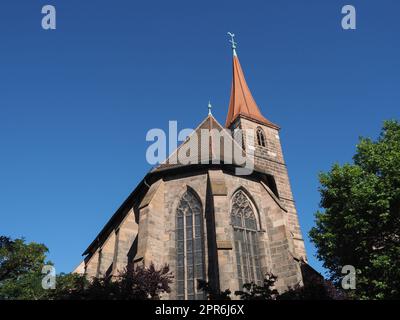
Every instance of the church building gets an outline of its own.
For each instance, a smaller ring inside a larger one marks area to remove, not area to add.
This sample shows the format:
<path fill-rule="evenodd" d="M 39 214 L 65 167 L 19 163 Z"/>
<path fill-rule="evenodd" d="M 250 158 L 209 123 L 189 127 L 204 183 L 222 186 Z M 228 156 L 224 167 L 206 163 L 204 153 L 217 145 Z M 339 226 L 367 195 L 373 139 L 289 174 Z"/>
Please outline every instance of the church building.
<path fill-rule="evenodd" d="M 170 293 L 162 297 L 166 299 L 204 299 L 205 294 L 197 289 L 197 279 L 203 279 L 219 290 L 229 289 L 233 292 L 242 288 L 243 283 L 253 282 L 261 284 L 266 273 L 272 273 L 278 277 L 276 284 L 278 291 L 282 292 L 293 286 L 303 283 L 301 264 L 307 261 L 303 240 L 279 136 L 280 127 L 269 120 L 262 114 L 247 84 L 236 51 L 236 44 L 232 34 L 232 87 L 225 125 L 221 125 L 210 112 L 207 116 L 169 158 L 149 171 L 99 233 L 83 254 L 84 260 L 77 270 L 85 273 L 87 277 L 115 276 L 129 264 L 154 264 L 158 267 L 168 264 L 174 277 Z M 242 155 L 251 154 L 253 170 L 246 174 L 239 174 L 237 169 L 243 166 L 231 155 L 239 149 Z M 183 148 L 191 161 L 172 161 Z M 194 141 L 200 152 L 193 154 L 187 146 Z M 199 138 L 203 132 L 209 132 L 207 139 Z M 225 145 L 232 145 L 233 149 L 226 150 Z M 250 130 L 254 135 L 246 135 Z"/>

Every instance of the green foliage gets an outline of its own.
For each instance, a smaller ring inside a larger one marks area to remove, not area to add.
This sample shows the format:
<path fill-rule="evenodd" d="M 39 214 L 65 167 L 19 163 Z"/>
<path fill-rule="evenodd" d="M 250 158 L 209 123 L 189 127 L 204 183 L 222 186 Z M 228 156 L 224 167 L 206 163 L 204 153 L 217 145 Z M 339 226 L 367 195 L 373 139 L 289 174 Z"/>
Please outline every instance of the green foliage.
<path fill-rule="evenodd" d="M 8 237 L 0 236 L 0 300 L 5 299 L 41 299 L 45 294 L 40 282 L 43 276 L 41 273 L 42 268 L 46 263 L 46 254 L 48 251 L 47 247 L 42 244 L 32 243 L 26 244 L 24 238 L 12 240 Z"/>
<path fill-rule="evenodd" d="M 42 289 L 42 280 L 45 275 L 41 273 L 43 265 L 50 264 L 46 259 L 47 247 L 41 244 L 33 243 L 26 244 L 24 239 L 12 239 L 2 236 L 0 240 L 0 300 L 72 300 L 118 300 L 147 299 L 159 299 L 160 295 L 166 292 L 170 292 L 170 284 L 173 278 L 167 265 L 157 270 L 153 264 L 147 267 L 143 266 L 134 267 L 131 265 L 117 276 L 87 280 L 85 276 L 76 274 L 60 274 L 56 276 L 56 289 Z"/>
<path fill-rule="evenodd" d="M 303 273 L 303 282 L 304 282 L 302 286 L 298 285 L 288 288 L 288 290 L 277 297 L 277 300 L 343 300 L 348 299 L 344 292 L 338 289 L 329 281 L 325 280 L 322 276 L 310 275 L 305 276 Z"/>
<path fill-rule="evenodd" d="M 46 295 L 43 295 L 41 299 L 46 300 L 84 300 L 86 291 L 91 284 L 84 275 L 76 274 L 72 273 L 66 274 L 62 273 L 56 276 L 56 288 L 52 289 L 44 290 Z"/>
<path fill-rule="evenodd" d="M 342 166 L 335 164 L 329 172 L 320 174 L 320 181 L 321 207 L 325 209 L 316 213 L 316 226 L 310 230 L 310 236 L 317 248 L 317 257 L 324 262 L 324 267 L 328 269 L 332 280 L 337 283 L 342 279 L 341 268 L 345 265 L 353 265 L 357 270 L 356 289 L 352 294 L 355 298 L 364 299 L 391 299 L 400 298 L 400 146 L 400 124 L 396 121 L 386 121 L 380 136 L 376 142 L 366 138 L 361 138 L 355 155 L 353 164 L 346 164 Z"/>
<path fill-rule="evenodd" d="M 275 285 L 278 277 L 271 273 L 266 274 L 262 287 L 252 282 L 243 284 L 243 290 L 237 291 L 234 294 L 242 300 L 343 300 L 348 298 L 343 291 L 339 290 L 330 282 L 326 280 L 312 268 L 307 265 L 309 269 L 313 269 L 311 273 L 303 274 L 304 286 L 296 285 L 295 287 L 289 288 L 284 292 L 280 293 L 276 290 Z M 198 288 L 206 292 L 208 300 L 231 300 L 230 296 L 231 292 L 229 289 L 222 291 L 217 290 L 209 283 L 203 280 L 198 280 Z"/>
<path fill-rule="evenodd" d="M 277 277 L 272 274 L 266 274 L 262 287 L 258 285 L 253 282 L 244 284 L 243 287 L 244 291 L 235 291 L 235 295 L 239 296 L 241 300 L 275 300 L 279 294 L 277 290 L 274 288 Z"/>
<path fill-rule="evenodd" d="M 42 289 L 41 282 L 43 275 L 38 272 L 28 272 L 22 275 L 15 279 L 9 279 L 3 280 L 0 284 L 0 300 L 37 300 L 42 299 L 45 295 L 45 290 Z"/>
<path fill-rule="evenodd" d="M 159 299 L 160 295 L 170 291 L 169 283 L 172 283 L 172 276 L 167 265 L 159 269 L 155 268 L 154 263 L 149 266 L 139 266 L 135 267 L 131 265 L 117 276 L 113 277 L 92 278 L 89 282 L 84 276 L 73 274 L 62 275 L 57 278 L 57 285 L 56 290 L 49 290 L 49 295 L 45 298 L 56 300 L 146 300 L 148 299 L 155 300 Z"/>
<path fill-rule="evenodd" d="M 231 292 L 228 288 L 224 291 L 220 291 L 214 288 L 216 287 L 210 284 L 210 283 L 203 280 L 198 279 L 198 289 L 203 291 L 206 293 L 208 301 L 209 300 L 231 300 L 230 296 Z"/>
<path fill-rule="evenodd" d="M 35 271 L 41 271 L 42 266 L 44 265 L 48 248 L 42 244 L 33 243 L 26 244 L 24 238 L 12 240 L 8 237 L 0 236 L 0 281 L 7 279 L 15 279 L 19 276 L 28 272 Z"/>

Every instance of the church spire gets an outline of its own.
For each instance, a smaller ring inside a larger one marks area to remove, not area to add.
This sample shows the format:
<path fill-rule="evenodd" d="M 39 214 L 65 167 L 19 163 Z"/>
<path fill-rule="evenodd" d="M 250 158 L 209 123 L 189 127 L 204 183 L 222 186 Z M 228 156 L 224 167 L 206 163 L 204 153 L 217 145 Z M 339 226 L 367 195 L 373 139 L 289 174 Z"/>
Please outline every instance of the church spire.
<path fill-rule="evenodd" d="M 227 118 L 226 121 L 226 127 L 229 127 L 239 115 L 259 122 L 265 125 L 278 129 L 279 127 L 268 120 L 262 115 L 247 85 L 236 51 L 236 46 L 237 44 L 234 39 L 235 35 L 229 32 L 228 34 L 231 38 L 230 43 L 232 44 L 233 56 L 233 74 L 230 100 Z"/>

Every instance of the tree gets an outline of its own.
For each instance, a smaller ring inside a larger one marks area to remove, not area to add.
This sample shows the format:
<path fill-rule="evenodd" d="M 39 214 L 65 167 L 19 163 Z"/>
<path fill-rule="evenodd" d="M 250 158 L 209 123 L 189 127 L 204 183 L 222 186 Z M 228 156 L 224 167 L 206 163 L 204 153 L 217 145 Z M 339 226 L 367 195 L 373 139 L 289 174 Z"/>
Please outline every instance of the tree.
<path fill-rule="evenodd" d="M 84 275 L 72 273 L 64 274 L 66 273 L 61 273 L 56 276 L 56 289 L 51 289 L 45 290 L 45 295 L 42 296 L 41 300 L 81 300 L 85 299 L 87 289 L 91 284 Z"/>
<path fill-rule="evenodd" d="M 152 262 L 148 267 L 141 265 L 134 267 L 133 264 L 128 265 L 127 269 L 120 275 L 117 281 L 119 284 L 121 293 L 119 298 L 126 299 L 145 299 L 158 300 L 161 294 L 170 292 L 170 285 L 172 282 L 173 277 L 167 264 L 157 270 Z"/>
<path fill-rule="evenodd" d="M 44 276 L 41 272 L 44 265 L 49 264 L 46 260 L 47 247 L 43 244 L 31 243 L 27 244 L 24 239 L 17 239 L 13 240 L 8 237 L 0 236 L 0 300 L 8 299 L 39 300 L 112 300 L 153 299 L 159 299 L 160 295 L 166 292 L 170 292 L 170 284 L 173 278 L 167 264 L 157 270 L 152 262 L 148 267 L 140 265 L 136 267 L 130 265 L 121 273 L 114 277 L 101 277 L 88 280 L 86 276 L 72 273 L 68 274 L 61 273 L 56 276 L 56 289 L 42 289 L 42 280 Z"/>
<path fill-rule="evenodd" d="M 277 290 L 274 287 L 276 281 L 278 277 L 270 273 L 265 276 L 262 287 L 258 285 L 253 282 L 244 284 L 243 287 L 244 291 L 235 291 L 235 295 L 239 296 L 241 300 L 275 300 L 279 294 Z"/>
<path fill-rule="evenodd" d="M 0 236 L 0 299 L 40 299 L 45 293 L 41 286 L 41 280 L 43 276 L 41 273 L 42 268 L 46 263 L 46 254 L 49 250 L 45 245 L 32 242 L 27 244 L 23 238 L 12 240 L 10 237 Z"/>
<path fill-rule="evenodd" d="M 209 300 L 231 300 L 230 296 L 231 292 L 229 289 L 223 290 L 225 291 L 220 291 L 208 282 L 204 280 L 199 279 L 197 280 L 198 284 L 198 289 L 201 290 L 206 293 L 208 301 Z"/>
<path fill-rule="evenodd" d="M 361 138 L 355 155 L 353 164 L 346 164 L 342 166 L 335 164 L 329 172 L 320 174 L 320 186 L 321 201 L 320 205 L 324 210 L 316 213 L 316 226 L 311 229 L 310 236 L 317 248 L 317 256 L 328 270 L 332 281 L 338 284 L 343 276 L 341 272 L 343 265 L 353 265 L 356 269 L 356 288 L 352 293 L 356 299 L 400 299 L 400 144 L 400 124 L 396 121 L 386 121 L 379 137 L 376 141 L 366 138 Z"/>
<path fill-rule="evenodd" d="M 41 271 L 43 265 L 44 265 L 48 249 L 45 245 L 32 242 L 33 243 L 26 244 L 24 238 L 12 240 L 8 237 L 0 236 L 0 281 L 4 281 L 6 279 L 15 279 L 19 276 L 28 272 L 35 271 Z"/>
<path fill-rule="evenodd" d="M 125 270 L 115 277 L 106 277 L 92 278 L 89 282 L 84 275 L 70 274 L 63 274 L 58 276 L 56 290 L 48 290 L 48 294 L 44 299 L 57 300 L 149 300 L 158 300 L 161 294 L 170 292 L 170 285 L 172 282 L 172 277 L 167 264 L 157 270 L 152 262 L 148 267 L 142 265 L 138 266 L 129 265 Z"/>
<path fill-rule="evenodd" d="M 267 273 L 263 281 L 263 285 L 259 286 L 253 282 L 243 284 L 243 290 L 237 291 L 234 294 L 242 300 L 343 300 L 348 298 L 343 291 L 335 287 L 331 282 L 324 279 L 320 274 L 307 264 L 303 262 L 301 266 L 303 278 L 303 285 L 298 284 L 293 287 L 288 287 L 286 291 L 280 293 L 276 290 L 275 285 L 278 277 L 271 273 Z M 228 289 L 221 291 L 215 290 L 213 285 L 203 280 L 198 280 L 198 288 L 207 293 L 208 300 L 230 300 L 231 291 Z"/>
<path fill-rule="evenodd" d="M 288 290 L 280 294 L 277 298 L 277 300 L 343 300 L 348 299 L 344 292 L 340 289 L 334 286 L 332 282 L 328 281 L 320 274 L 313 268 L 303 261 L 301 261 L 300 265 L 302 276 L 302 285 L 298 284 L 292 287 L 289 287 Z"/>
<path fill-rule="evenodd" d="M 140 285 L 144 290 L 148 297 L 153 300 L 158 300 L 161 294 L 171 292 L 169 285 L 173 282 L 173 276 L 170 270 L 168 265 L 164 265 L 161 269 L 157 270 L 152 262 L 148 268 L 143 266 L 135 270 L 138 281 Z"/>

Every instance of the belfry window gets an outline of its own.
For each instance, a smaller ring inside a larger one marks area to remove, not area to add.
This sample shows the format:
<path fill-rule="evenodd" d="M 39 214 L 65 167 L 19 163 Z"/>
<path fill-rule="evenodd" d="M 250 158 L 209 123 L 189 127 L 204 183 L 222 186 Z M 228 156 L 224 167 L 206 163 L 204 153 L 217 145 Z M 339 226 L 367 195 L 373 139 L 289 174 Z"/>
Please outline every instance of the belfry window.
<path fill-rule="evenodd" d="M 266 147 L 266 141 L 264 132 L 259 126 L 256 131 L 257 141 L 257 143 L 259 146 Z"/>
<path fill-rule="evenodd" d="M 238 190 L 234 195 L 232 199 L 231 214 L 231 219 L 234 231 L 234 239 L 235 247 L 236 263 L 239 281 L 239 288 L 241 289 L 243 284 L 253 282 L 261 285 L 262 278 L 259 258 L 257 238 L 257 224 L 254 207 L 250 201 L 250 200 L 242 190 Z"/>
<path fill-rule="evenodd" d="M 197 279 L 205 279 L 204 254 L 204 241 L 203 228 L 202 207 L 200 202 L 196 196 L 189 189 L 182 197 L 177 207 L 176 218 L 177 266 L 176 271 L 177 299 L 183 300 L 184 299 L 192 300 L 197 299 L 204 299 L 204 293 L 197 290 Z"/>

